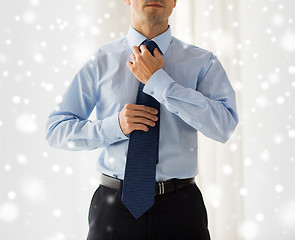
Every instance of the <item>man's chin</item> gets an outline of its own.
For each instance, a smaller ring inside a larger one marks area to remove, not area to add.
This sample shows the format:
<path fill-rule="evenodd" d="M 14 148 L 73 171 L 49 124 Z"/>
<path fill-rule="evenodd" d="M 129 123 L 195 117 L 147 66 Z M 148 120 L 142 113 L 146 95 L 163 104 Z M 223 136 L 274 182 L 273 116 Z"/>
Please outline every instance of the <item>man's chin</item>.
<path fill-rule="evenodd" d="M 160 14 L 156 13 L 150 13 L 152 14 L 148 14 L 146 17 L 146 20 L 150 23 L 155 24 L 159 24 L 163 22 L 162 16 Z"/>
<path fill-rule="evenodd" d="M 160 17 L 157 17 L 149 16 L 147 20 L 148 20 L 149 23 L 155 25 L 160 24 L 164 21 L 160 21 L 162 20 L 158 18 Z"/>

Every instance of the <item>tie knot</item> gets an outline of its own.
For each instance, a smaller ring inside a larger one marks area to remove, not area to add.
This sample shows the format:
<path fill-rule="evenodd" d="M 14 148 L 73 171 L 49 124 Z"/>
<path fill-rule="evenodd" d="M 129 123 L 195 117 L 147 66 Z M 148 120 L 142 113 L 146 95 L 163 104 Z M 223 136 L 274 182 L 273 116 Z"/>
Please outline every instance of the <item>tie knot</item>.
<path fill-rule="evenodd" d="M 160 49 L 156 43 L 152 40 L 149 40 L 147 39 L 143 41 L 140 45 L 143 45 L 141 44 L 145 45 L 152 55 L 153 55 L 153 52 L 156 47 L 158 49 L 160 53 L 162 53 Z"/>

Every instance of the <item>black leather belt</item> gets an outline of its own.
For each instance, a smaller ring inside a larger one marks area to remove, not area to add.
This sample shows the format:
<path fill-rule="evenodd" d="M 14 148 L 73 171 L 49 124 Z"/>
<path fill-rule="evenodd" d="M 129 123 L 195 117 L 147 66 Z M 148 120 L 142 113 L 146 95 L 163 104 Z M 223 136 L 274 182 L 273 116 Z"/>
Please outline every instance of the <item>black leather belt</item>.
<path fill-rule="evenodd" d="M 160 195 L 171 192 L 176 191 L 181 188 L 190 184 L 195 183 L 195 178 L 193 177 L 191 178 L 182 179 L 178 179 L 174 178 L 163 182 L 155 182 L 155 195 Z M 121 193 L 122 192 L 123 182 L 124 181 L 119 179 L 103 174 L 101 174 L 101 185 L 103 185 L 110 188 L 116 189 L 120 189 Z"/>

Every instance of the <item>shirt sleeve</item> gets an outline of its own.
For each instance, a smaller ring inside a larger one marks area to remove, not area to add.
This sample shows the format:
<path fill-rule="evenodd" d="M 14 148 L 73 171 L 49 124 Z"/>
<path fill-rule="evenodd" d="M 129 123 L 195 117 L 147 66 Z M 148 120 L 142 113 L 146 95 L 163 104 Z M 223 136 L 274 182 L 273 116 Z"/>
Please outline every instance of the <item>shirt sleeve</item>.
<path fill-rule="evenodd" d="M 49 116 L 46 125 L 46 139 L 50 146 L 63 149 L 72 150 L 91 150 L 100 147 L 104 147 L 111 144 L 128 138 L 122 131 L 119 124 L 118 113 L 116 113 L 102 120 L 90 121 L 88 118 L 97 102 L 97 66 L 94 60 L 89 60 L 78 72 L 75 76 L 72 82 L 64 94 L 62 102 L 57 107 Z"/>
<path fill-rule="evenodd" d="M 235 93 L 223 68 L 216 56 L 210 53 L 208 57 L 208 63 L 201 72 L 204 72 L 203 76 L 196 76 L 198 83 L 196 89 L 186 88 L 176 82 L 162 69 L 160 69 L 153 74 L 144 86 L 143 91 L 152 96 L 163 105 L 171 112 L 177 115 L 188 124 L 206 136 L 214 140 L 224 143 L 229 139 L 237 125 L 239 120 L 236 108 L 236 104 Z"/>

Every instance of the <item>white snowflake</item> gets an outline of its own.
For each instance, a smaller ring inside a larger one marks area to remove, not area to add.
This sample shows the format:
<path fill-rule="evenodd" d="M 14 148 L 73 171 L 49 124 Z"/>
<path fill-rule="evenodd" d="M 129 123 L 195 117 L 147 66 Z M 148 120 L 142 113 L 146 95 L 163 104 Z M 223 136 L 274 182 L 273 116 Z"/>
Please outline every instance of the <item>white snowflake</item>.
<path fill-rule="evenodd" d="M 35 12 L 31 10 L 26 10 L 28 11 L 25 11 L 23 15 L 23 19 L 25 23 L 30 24 L 34 22 L 35 22 L 36 18 L 36 16 Z"/>
<path fill-rule="evenodd" d="M 284 50 L 288 52 L 294 52 L 295 50 L 295 33 L 290 30 L 288 31 L 282 36 L 281 41 L 281 45 Z"/>
<path fill-rule="evenodd" d="M 23 195 L 29 200 L 33 202 L 38 203 L 46 201 L 48 198 L 48 191 L 44 184 L 39 180 L 33 177 L 27 177 L 24 179 L 22 179 L 21 184 L 21 190 Z"/>
<path fill-rule="evenodd" d="M 292 66 L 289 66 L 288 71 L 290 74 L 295 74 L 295 66 L 294 65 L 290 65 Z"/>
<path fill-rule="evenodd" d="M 10 202 L 3 203 L 5 204 L 0 205 L 0 221 L 9 222 L 15 221 L 18 218 L 19 214 L 19 210 L 18 206 L 14 203 Z"/>
<path fill-rule="evenodd" d="M 256 216 L 256 220 L 260 222 L 264 220 L 264 215 L 262 213 L 258 213 Z"/>
<path fill-rule="evenodd" d="M 66 167 L 65 171 L 66 175 L 72 175 L 73 173 L 73 168 L 71 167 Z"/>
<path fill-rule="evenodd" d="M 62 213 L 60 209 L 56 208 L 58 209 L 54 209 L 53 212 L 53 216 L 56 217 L 60 217 Z"/>
<path fill-rule="evenodd" d="M 18 115 L 15 122 L 16 124 L 17 129 L 21 132 L 26 133 L 32 133 L 37 131 L 38 127 L 36 120 L 36 116 L 33 114 L 25 113 L 21 113 L 23 114 Z"/>
<path fill-rule="evenodd" d="M 60 165 L 58 164 L 53 164 L 51 168 L 54 173 L 56 173 L 60 171 Z"/>
<path fill-rule="evenodd" d="M 257 225 L 253 221 L 247 220 L 240 224 L 238 231 L 240 236 L 241 237 L 247 239 L 255 239 L 257 237 L 258 233 L 258 229 L 259 229 Z"/>
<path fill-rule="evenodd" d="M 17 160 L 19 164 L 23 165 L 27 164 L 28 160 L 29 159 L 25 156 L 27 155 L 22 154 L 18 154 L 16 157 Z"/>

